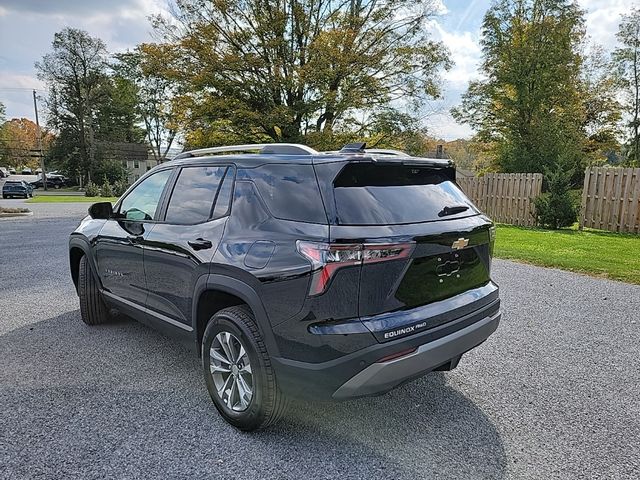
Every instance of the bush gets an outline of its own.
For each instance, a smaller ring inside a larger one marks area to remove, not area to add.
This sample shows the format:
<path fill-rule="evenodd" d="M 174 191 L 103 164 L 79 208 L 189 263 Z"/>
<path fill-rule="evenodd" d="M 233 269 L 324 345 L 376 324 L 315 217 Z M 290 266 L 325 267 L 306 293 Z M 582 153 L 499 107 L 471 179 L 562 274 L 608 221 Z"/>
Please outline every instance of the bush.
<path fill-rule="evenodd" d="M 126 185 L 128 184 L 123 181 L 118 180 L 120 181 L 116 181 L 113 185 L 113 194 L 118 197 L 122 196 L 125 192 L 128 186 Z"/>
<path fill-rule="evenodd" d="M 113 197 L 114 193 L 113 188 L 106 177 L 105 178 L 103 184 L 101 187 L 101 195 L 104 197 Z"/>
<path fill-rule="evenodd" d="M 90 197 L 95 197 L 100 196 L 100 189 L 97 185 L 92 182 L 88 182 L 85 186 L 85 196 Z"/>
<path fill-rule="evenodd" d="M 536 218 L 538 225 L 553 229 L 557 229 L 570 226 L 577 220 L 578 210 L 571 192 L 570 188 L 573 170 L 563 170 L 560 166 L 553 170 L 546 170 L 545 177 L 548 188 L 548 192 L 544 193 L 535 199 L 535 204 Z"/>

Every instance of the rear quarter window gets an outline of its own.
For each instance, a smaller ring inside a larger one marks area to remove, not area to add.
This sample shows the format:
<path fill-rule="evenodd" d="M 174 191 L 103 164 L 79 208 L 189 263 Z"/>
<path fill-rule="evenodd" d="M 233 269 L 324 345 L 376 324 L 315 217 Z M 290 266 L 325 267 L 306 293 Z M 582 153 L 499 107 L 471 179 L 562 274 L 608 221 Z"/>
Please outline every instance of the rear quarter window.
<path fill-rule="evenodd" d="M 328 223 L 317 182 L 314 170 L 312 165 L 282 164 L 274 164 L 251 168 L 238 170 L 238 179 L 250 180 L 255 184 L 260 195 L 270 212 L 275 218 L 312 223 Z"/>

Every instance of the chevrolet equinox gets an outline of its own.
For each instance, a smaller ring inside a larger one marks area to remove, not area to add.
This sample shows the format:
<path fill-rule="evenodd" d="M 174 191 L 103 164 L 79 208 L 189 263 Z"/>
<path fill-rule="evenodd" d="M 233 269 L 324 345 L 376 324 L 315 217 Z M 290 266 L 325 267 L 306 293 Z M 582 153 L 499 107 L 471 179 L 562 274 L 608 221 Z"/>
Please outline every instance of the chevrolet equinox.
<path fill-rule="evenodd" d="M 146 173 L 115 203 L 95 203 L 69 240 L 70 271 L 79 297 L 81 317 L 89 326 L 105 322 L 117 311 L 187 343 L 200 356 L 205 382 L 214 405 L 227 422 L 245 431 L 272 425 L 282 414 L 289 396 L 340 400 L 383 393 L 430 371 L 455 369 L 463 354 L 485 341 L 496 329 L 500 319 L 498 288 L 490 276 L 495 229 L 491 221 L 481 213 L 455 184 L 455 168 L 450 160 L 412 157 L 393 150 L 366 150 L 364 144 L 348 144 L 341 151 L 321 153 L 294 143 L 219 147 L 186 152 Z"/>

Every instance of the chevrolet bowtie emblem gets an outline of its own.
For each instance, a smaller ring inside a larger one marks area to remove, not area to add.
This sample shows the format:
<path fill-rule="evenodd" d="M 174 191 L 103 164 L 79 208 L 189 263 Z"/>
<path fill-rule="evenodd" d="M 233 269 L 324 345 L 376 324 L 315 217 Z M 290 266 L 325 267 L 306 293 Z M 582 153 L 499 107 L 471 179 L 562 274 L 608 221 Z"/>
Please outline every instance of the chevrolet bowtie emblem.
<path fill-rule="evenodd" d="M 461 238 L 460 238 L 452 243 L 452 248 L 455 250 L 459 250 L 465 248 L 469 243 L 469 239 Z"/>

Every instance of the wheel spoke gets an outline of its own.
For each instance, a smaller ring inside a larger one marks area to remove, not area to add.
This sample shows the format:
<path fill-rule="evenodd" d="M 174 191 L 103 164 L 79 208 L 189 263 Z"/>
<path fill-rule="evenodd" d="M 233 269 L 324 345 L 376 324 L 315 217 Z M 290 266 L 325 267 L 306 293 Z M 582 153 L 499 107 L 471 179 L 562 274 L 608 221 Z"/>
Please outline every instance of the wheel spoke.
<path fill-rule="evenodd" d="M 237 376 L 233 376 L 233 380 L 230 393 L 230 406 L 233 410 L 237 410 L 237 405 L 240 394 L 239 396 L 238 381 Z"/>
<path fill-rule="evenodd" d="M 212 363 L 210 365 L 210 370 L 212 374 L 217 373 L 223 373 L 230 374 L 231 370 L 230 369 L 223 366 L 218 366 Z"/>
<path fill-rule="evenodd" d="M 210 351 L 210 356 L 214 359 L 218 361 L 227 365 L 231 365 L 231 361 L 230 361 L 223 355 L 222 355 L 217 351 L 213 348 L 211 348 Z"/>
<path fill-rule="evenodd" d="M 233 358 L 234 358 L 231 351 L 229 343 L 230 343 L 230 337 L 231 335 L 227 332 L 222 332 L 220 340 L 220 344 L 227 358 L 229 363 L 233 362 Z"/>
<path fill-rule="evenodd" d="M 251 389 L 247 384 L 242 376 L 238 374 L 237 379 L 237 384 L 239 388 L 241 408 L 246 409 L 252 397 L 252 393 Z"/>
<path fill-rule="evenodd" d="M 227 392 L 228 388 L 232 382 L 233 376 L 234 375 L 229 375 L 225 381 L 221 388 L 218 389 L 218 393 L 221 399 L 230 407 L 229 402 L 230 392 Z"/>
<path fill-rule="evenodd" d="M 234 360 L 237 362 L 241 360 L 246 354 L 245 350 L 242 344 L 240 344 L 240 346 L 238 354 L 236 359 Z"/>
<path fill-rule="evenodd" d="M 252 375 L 252 371 L 250 363 L 245 363 L 243 367 L 240 370 L 241 373 L 246 373 L 244 374 Z"/>

